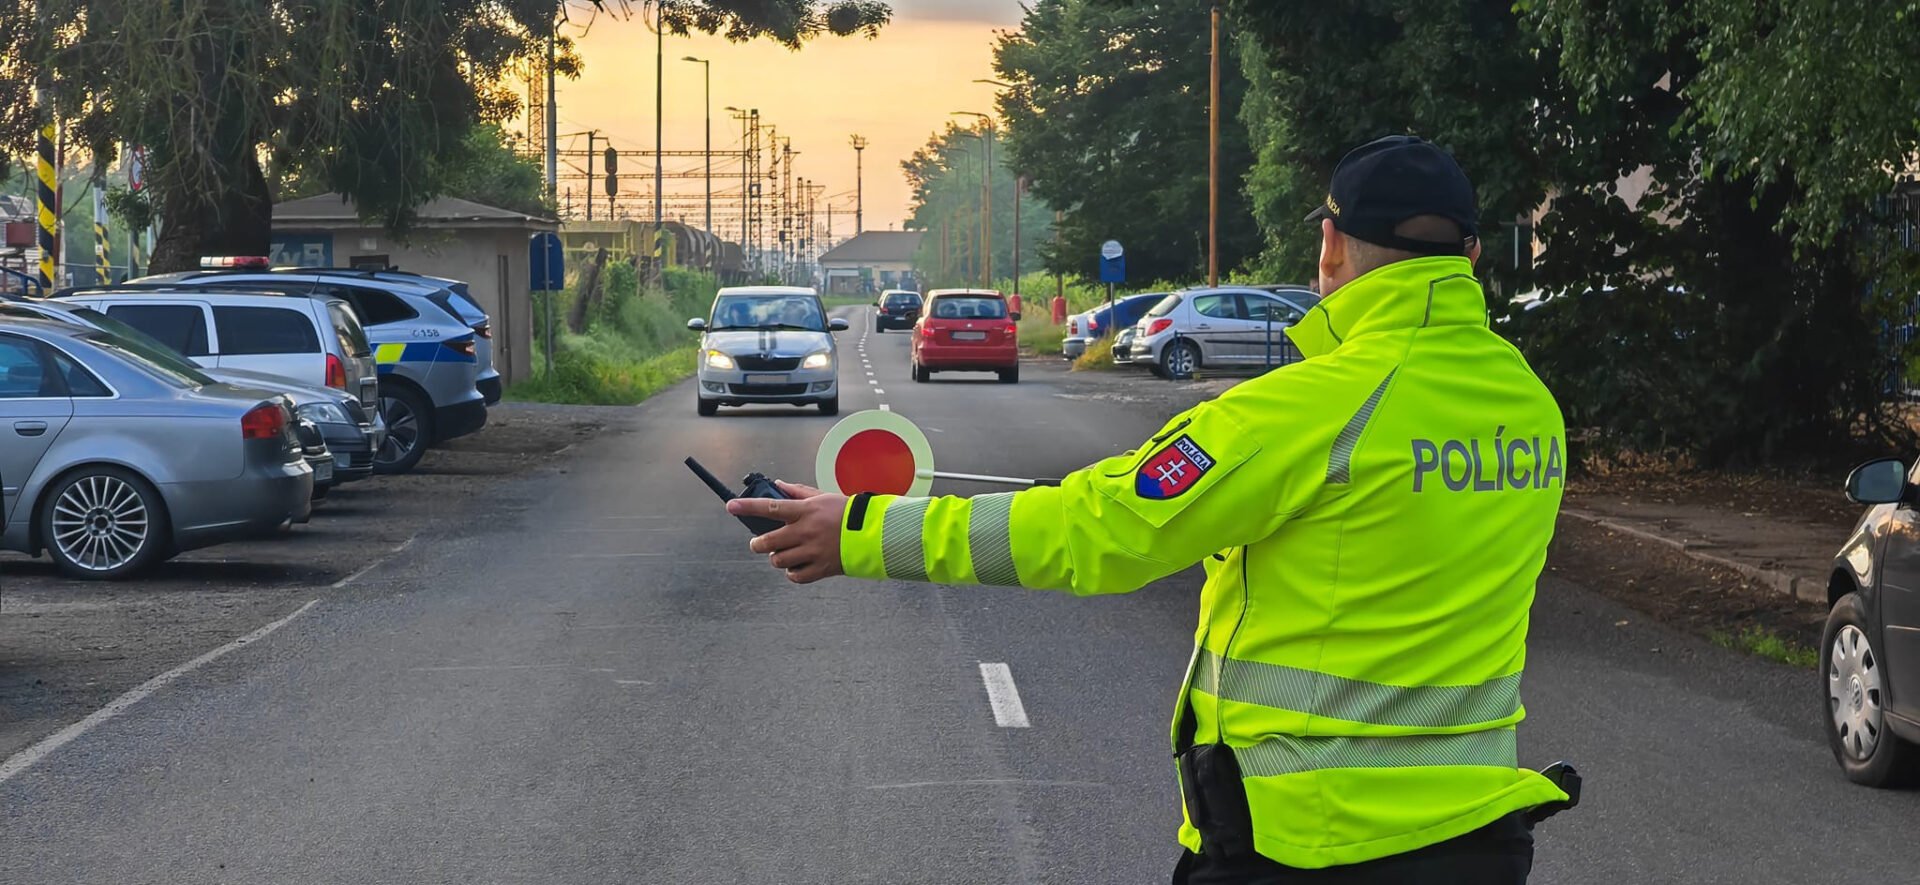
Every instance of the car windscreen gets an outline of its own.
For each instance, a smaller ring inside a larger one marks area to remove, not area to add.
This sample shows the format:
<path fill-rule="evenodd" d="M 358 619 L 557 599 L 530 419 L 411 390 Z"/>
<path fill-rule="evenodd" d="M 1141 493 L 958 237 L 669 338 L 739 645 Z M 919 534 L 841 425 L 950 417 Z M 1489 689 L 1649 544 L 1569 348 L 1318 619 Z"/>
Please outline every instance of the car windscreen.
<path fill-rule="evenodd" d="M 1147 316 L 1156 318 L 1167 316 L 1177 309 L 1181 303 L 1182 297 L 1177 294 L 1170 294 L 1163 299 L 1148 312 Z"/>
<path fill-rule="evenodd" d="M 117 337 L 119 346 L 142 356 L 155 363 L 191 377 L 201 375 L 199 367 L 158 340 L 134 327 L 90 307 L 79 307 L 70 312 L 94 328 Z"/>
<path fill-rule="evenodd" d="M 823 332 L 827 331 L 826 320 L 817 300 L 809 296 L 752 295 L 723 295 L 715 301 L 710 328 L 715 331 L 734 329 L 786 329 Z"/>
<path fill-rule="evenodd" d="M 1007 305 L 1002 299 L 990 297 L 947 296 L 935 299 L 931 315 L 934 319 L 1007 319 Z"/>
<path fill-rule="evenodd" d="M 920 305 L 920 297 L 913 295 L 906 295 L 902 294 L 889 296 L 886 302 L 887 306 L 892 307 L 914 307 Z"/>
<path fill-rule="evenodd" d="M 129 342 L 112 333 L 103 331 L 91 331 L 80 336 L 102 350 L 118 356 L 126 362 L 144 370 L 158 380 L 177 388 L 184 389 L 216 383 L 213 379 L 193 367 L 177 367 L 159 362 L 149 358 L 133 347 L 129 346 Z"/>

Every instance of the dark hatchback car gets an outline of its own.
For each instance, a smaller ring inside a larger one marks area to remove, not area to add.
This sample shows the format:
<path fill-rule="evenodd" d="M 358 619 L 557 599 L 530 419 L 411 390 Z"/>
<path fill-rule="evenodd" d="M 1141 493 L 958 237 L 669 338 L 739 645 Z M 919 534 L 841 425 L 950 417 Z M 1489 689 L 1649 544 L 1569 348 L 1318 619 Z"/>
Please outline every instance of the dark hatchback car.
<path fill-rule="evenodd" d="M 1830 610 L 1820 648 L 1820 674 L 1825 685 L 1826 727 L 1833 754 L 1849 780 L 1872 786 L 1896 786 L 1920 782 L 1920 465 L 1911 470 L 1899 460 L 1887 459 L 1862 464 L 1847 478 L 1847 495 L 1853 502 L 1871 506 L 1835 559 L 1828 587 Z"/>
<path fill-rule="evenodd" d="M 917 293 L 902 291 L 893 291 L 884 294 L 879 303 L 875 318 L 874 326 L 875 332 L 884 332 L 890 328 L 912 329 L 919 318 L 923 304 L 922 297 Z"/>

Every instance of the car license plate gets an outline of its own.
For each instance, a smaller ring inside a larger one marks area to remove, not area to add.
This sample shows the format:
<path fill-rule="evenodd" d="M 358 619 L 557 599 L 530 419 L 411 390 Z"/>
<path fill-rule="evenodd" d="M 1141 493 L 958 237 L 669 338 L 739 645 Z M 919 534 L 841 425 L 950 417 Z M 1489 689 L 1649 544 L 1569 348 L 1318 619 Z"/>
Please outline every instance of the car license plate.
<path fill-rule="evenodd" d="M 959 331 L 953 333 L 954 340 L 961 341 L 984 341 L 987 337 L 985 332 L 981 331 Z"/>
<path fill-rule="evenodd" d="M 747 374 L 744 382 L 749 385 L 783 385 L 789 383 L 789 376 L 782 374 Z"/>
<path fill-rule="evenodd" d="M 314 480 L 316 484 L 324 485 L 332 482 L 335 471 L 335 463 L 331 460 L 322 460 L 314 463 Z"/>

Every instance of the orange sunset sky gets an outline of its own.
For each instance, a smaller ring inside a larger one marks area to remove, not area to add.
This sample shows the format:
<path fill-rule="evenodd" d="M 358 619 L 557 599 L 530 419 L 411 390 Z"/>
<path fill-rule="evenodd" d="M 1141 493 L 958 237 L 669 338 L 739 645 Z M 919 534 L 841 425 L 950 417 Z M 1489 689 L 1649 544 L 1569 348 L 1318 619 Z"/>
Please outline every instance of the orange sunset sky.
<path fill-rule="evenodd" d="M 995 87 L 970 82 L 992 76 L 991 51 L 996 31 L 1017 28 L 1021 13 L 1018 0 L 893 0 L 894 20 L 876 39 L 823 37 L 794 52 L 769 41 L 741 44 L 706 35 L 666 38 L 664 141 L 667 150 L 700 150 L 704 138 L 702 66 L 680 60 L 688 55 L 711 60 L 714 150 L 738 150 L 743 130 L 724 107 L 756 108 L 798 152 L 794 174 L 824 184 L 836 210 L 835 241 L 852 234 L 856 157 L 848 139 L 857 132 L 870 140 L 865 156 L 865 208 L 867 229 L 897 229 L 907 214 L 910 195 L 899 165 L 959 110 L 992 112 Z M 586 137 L 566 135 L 595 128 L 619 149 L 650 150 L 654 140 L 655 42 L 645 22 L 603 16 L 578 40 L 586 71 L 578 81 L 560 80 L 557 97 L 562 149 L 585 149 Z M 623 214 L 650 215 L 651 166 L 638 156 L 621 164 Z M 715 159 L 715 192 L 739 192 L 739 162 L 731 157 Z M 704 194 L 703 180 L 668 180 L 668 194 Z M 667 170 L 703 170 L 700 158 L 669 159 Z M 675 207 L 667 214 L 700 225 L 702 210 Z M 584 181 L 572 182 L 574 211 L 582 209 Z M 722 235 L 738 238 L 725 219 L 716 219 Z M 562 178 L 562 200 L 570 184 Z"/>

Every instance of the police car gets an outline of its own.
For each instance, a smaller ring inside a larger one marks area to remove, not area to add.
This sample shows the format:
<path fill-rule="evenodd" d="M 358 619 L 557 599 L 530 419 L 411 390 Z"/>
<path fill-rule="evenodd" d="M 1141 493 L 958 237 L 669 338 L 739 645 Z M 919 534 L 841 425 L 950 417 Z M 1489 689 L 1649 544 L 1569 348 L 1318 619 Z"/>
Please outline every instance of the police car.
<path fill-rule="evenodd" d="M 431 446 L 480 430 L 487 422 L 487 398 L 479 391 L 480 371 L 476 330 L 432 297 L 441 287 L 426 283 L 345 274 L 323 269 L 272 269 L 265 258 L 203 259 L 203 270 L 153 276 L 135 282 L 199 288 L 258 290 L 338 297 L 352 304 L 373 347 L 379 378 L 379 407 L 388 429 L 386 440 L 374 461 L 377 473 L 402 473 L 412 469 Z"/>

